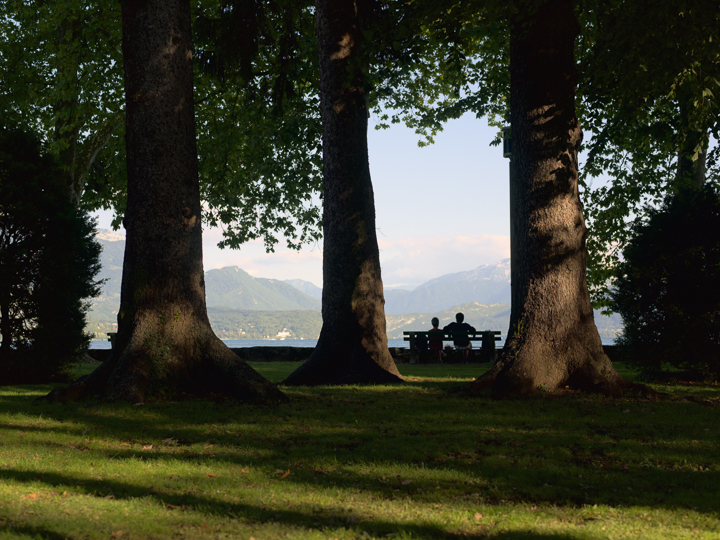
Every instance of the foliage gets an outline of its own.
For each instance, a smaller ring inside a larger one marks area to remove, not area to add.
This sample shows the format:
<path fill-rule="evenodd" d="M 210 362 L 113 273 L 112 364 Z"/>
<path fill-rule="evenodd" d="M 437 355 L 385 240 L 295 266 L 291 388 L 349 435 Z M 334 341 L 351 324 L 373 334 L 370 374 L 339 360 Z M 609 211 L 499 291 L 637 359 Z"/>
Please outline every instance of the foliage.
<path fill-rule="evenodd" d="M 720 5 L 712 0 L 685 3 L 632 0 L 601 1 L 587 0 L 578 3 L 577 13 L 582 29 L 576 48 L 580 78 L 577 103 L 579 119 L 587 134 L 583 149 L 588 157 L 581 171 L 585 215 L 591 233 L 588 239 L 588 282 L 595 307 L 608 308 L 608 287 L 633 223 L 643 220 L 646 205 L 661 203 L 664 196 L 677 190 L 680 164 L 689 161 L 691 168 L 707 161 L 706 181 L 720 185 L 720 147 L 710 145 L 711 133 L 717 143 L 719 131 L 720 51 Z M 422 135 L 421 146 L 429 142 L 447 120 L 472 110 L 478 117 L 488 115 L 492 125 L 499 127 L 509 122 L 509 32 L 506 26 L 514 7 L 509 2 L 505 8 L 490 1 L 480 6 L 475 3 L 429 2 L 423 21 L 417 34 L 429 44 L 423 54 L 399 66 L 397 74 L 387 79 L 386 87 L 379 85 L 392 122 L 402 121 Z M 598 176 L 610 177 L 609 185 L 593 181 Z M 687 163 L 680 172 L 684 182 L 690 174 Z M 418 9 L 423 2 L 408 3 Z"/>
<path fill-rule="evenodd" d="M 122 127 L 124 121 L 120 14 L 118 4 L 102 0 L 53 0 L 45 2 L 30 2 L 23 0 L 10 0 L 0 3 L 0 112 L 8 121 L 18 124 L 30 120 L 30 129 L 42 134 L 51 153 L 60 158 L 66 181 L 79 201 L 87 185 L 90 191 L 84 200 L 89 207 L 105 206 L 124 189 L 124 161 L 116 161 L 112 170 L 104 171 L 112 164 L 108 157 L 117 154 L 124 158 Z"/>
<path fill-rule="evenodd" d="M 585 147 L 587 158 L 581 179 L 585 186 L 586 216 L 590 224 L 588 278 L 595 307 L 608 307 L 608 289 L 621 253 L 630 237 L 631 225 L 646 218 L 645 208 L 659 205 L 665 196 L 679 189 L 683 183 L 720 182 L 719 146 L 709 147 L 711 133 L 718 141 L 720 110 L 720 5 L 712 0 L 700 0 L 689 3 L 641 0 L 617 0 L 610 2 L 584 2 L 581 18 L 584 30 L 578 45 L 578 57 L 583 79 L 579 87 L 581 123 L 591 136 Z M 604 175 L 610 178 L 610 185 L 594 185 L 593 178 Z"/>
<path fill-rule="evenodd" d="M 89 304 L 87 299 L 98 294 L 100 289 L 95 277 L 99 270 L 100 245 L 94 240 L 95 225 L 86 212 L 75 206 L 62 176 L 62 169 L 33 136 L 16 129 L 1 129 L 0 135 L 0 296 L 2 343 L 0 350 L 0 370 L 3 380 L 42 381 L 57 380 L 67 376 L 69 367 L 86 348 L 90 337 L 84 331 Z"/>
<path fill-rule="evenodd" d="M 292 248 L 320 238 L 320 216 L 316 198 L 322 181 L 317 59 L 312 1 L 278 0 L 271 2 L 196 0 L 194 4 L 195 88 L 201 184 L 207 223 L 224 227 L 223 246 L 236 248 L 249 239 L 262 238 L 270 251 L 283 235 Z M 717 133 L 718 106 L 719 8 L 713 0 L 684 3 L 645 0 L 579 1 L 577 11 L 583 30 L 576 49 L 581 73 L 578 104 L 581 123 L 586 129 L 588 158 L 583 174 L 586 217 L 590 225 L 588 277 L 595 306 L 607 306 L 607 283 L 628 236 L 628 224 L 642 217 L 646 203 L 658 203 L 673 189 L 679 148 L 684 147 L 692 159 L 704 138 L 694 139 L 693 133 Z M 363 15 L 368 102 L 378 116 L 378 128 L 400 121 L 419 131 L 426 145 L 448 120 L 471 110 L 479 117 L 488 114 L 494 126 L 506 124 L 509 89 L 509 32 L 506 24 L 517 3 L 487 2 L 366 0 L 357 4 Z M 0 112 L 8 118 L 32 118 L 58 155 L 71 149 L 75 136 L 80 154 L 88 155 L 93 137 L 100 141 L 122 111 L 122 66 L 118 7 L 96 0 L 33 2 L 13 0 L 0 3 Z M 115 207 L 118 227 L 125 205 L 123 122 L 99 149 L 89 170 L 82 203 L 89 208 Z M 716 146 L 708 158 L 707 180 L 720 182 Z M 611 186 L 593 185 L 594 176 L 609 175 Z"/>
<path fill-rule="evenodd" d="M 320 213 L 313 195 L 319 190 L 321 164 L 317 80 L 317 55 L 313 48 L 314 28 L 312 12 L 304 2 L 257 3 L 262 32 L 254 35 L 260 42 L 241 69 L 232 63 L 233 58 L 219 58 L 216 50 L 225 51 L 235 36 L 247 34 L 233 24 L 244 24 L 237 12 L 247 10 L 248 2 L 222 2 L 218 0 L 194 0 L 195 102 L 201 187 L 206 213 L 204 219 L 210 226 L 223 226 L 225 237 L 220 246 L 236 248 L 246 241 L 261 237 L 270 251 L 282 235 L 293 248 L 319 239 Z M 43 136 L 53 154 L 59 156 L 77 198 L 86 209 L 113 208 L 116 215 L 114 226 L 119 227 L 125 212 L 126 199 L 123 66 L 121 50 L 121 26 L 119 5 L 101 0 L 53 0 L 41 3 L 12 0 L 0 3 L 0 114 L 16 123 L 26 118 L 34 119 L 33 128 Z"/>
<path fill-rule="evenodd" d="M 370 101 L 379 118 L 378 129 L 386 129 L 390 123 L 404 123 L 422 137 L 419 146 L 433 143 L 435 135 L 442 130 L 445 122 L 472 110 L 478 118 L 488 115 L 492 125 L 503 126 L 508 113 L 509 83 L 509 32 L 507 22 L 513 8 L 508 2 L 468 2 L 415 0 L 408 2 L 378 2 L 382 7 L 381 14 L 367 30 L 370 52 L 374 57 Z M 492 144 L 500 142 L 497 136 Z"/>
<path fill-rule="evenodd" d="M 273 251 L 279 236 L 284 237 L 288 247 L 297 249 L 303 244 L 317 241 L 320 237 L 320 213 L 317 196 L 322 182 L 321 131 L 319 107 L 319 77 L 312 3 L 304 0 L 260 2 L 204 0 L 196 2 L 194 27 L 196 52 L 195 73 L 196 109 L 202 197 L 206 203 L 205 218 L 210 226 L 222 226 L 224 239 L 218 245 L 236 249 L 249 240 L 262 238 L 268 251 Z"/>
<path fill-rule="evenodd" d="M 261 238 L 270 252 L 283 235 L 290 248 L 320 240 L 321 215 L 318 206 L 322 170 L 319 84 L 313 3 L 307 0 L 278 0 L 271 2 L 195 0 L 193 6 L 195 97 L 201 187 L 206 223 L 224 228 L 221 246 L 235 248 L 249 240 Z M 122 58 L 119 9 L 100 0 L 52 1 L 40 3 L 13 0 L 0 4 L 0 112 L 10 118 L 34 117 L 37 128 L 62 160 L 86 209 L 115 208 L 115 226 L 119 226 L 126 207 Z M 359 3 L 365 33 L 364 58 L 369 104 L 380 114 L 383 127 L 390 118 L 384 111 L 393 110 L 392 122 L 404 120 L 431 139 L 446 119 L 458 116 L 472 103 L 479 115 L 483 99 L 497 95 L 499 87 L 507 84 L 507 76 L 465 75 L 464 66 L 480 66 L 499 59 L 494 39 L 503 35 L 503 28 L 480 17 L 480 8 L 454 2 L 367 0 Z M 480 87 L 482 99 L 470 93 L 463 98 L 455 88 Z M 417 106 L 425 112 L 419 121 L 402 112 Z M 441 102 L 447 107 L 432 109 L 434 102 Z"/>
<path fill-rule="evenodd" d="M 707 160 L 705 176 L 709 182 L 720 183 L 720 147 L 710 145 L 711 135 L 718 141 L 720 69 L 720 5 L 712 0 L 683 3 L 645 0 L 579 1 L 576 10 L 582 29 L 576 49 L 580 79 L 577 103 L 579 120 L 587 133 L 583 149 L 588 157 L 581 171 L 585 215 L 591 232 L 588 242 L 588 279 L 594 306 L 608 308 L 608 286 L 633 222 L 643 219 L 646 204 L 659 204 L 665 195 L 678 189 L 678 171 L 685 182 L 692 168 Z M 509 122 L 509 21 L 519 4 L 510 2 L 427 2 L 417 0 L 385 6 L 388 27 L 380 26 L 373 36 L 383 35 L 376 48 L 390 43 L 400 54 L 388 55 L 386 64 L 379 63 L 372 102 L 381 119 L 378 127 L 387 127 L 388 122 L 403 122 L 422 136 L 421 146 L 430 142 L 446 121 L 470 111 L 480 117 L 488 114 L 490 123 L 498 128 Z M 593 181 L 597 176 L 610 177 L 609 186 Z M 520 9 L 531 9 L 526 1 Z M 500 143 L 497 136 L 490 144 Z"/>
<path fill-rule="evenodd" d="M 628 350 L 629 359 L 638 366 L 647 370 L 659 370 L 665 362 L 679 368 L 699 371 L 709 376 L 720 375 L 720 231 L 720 190 L 709 185 L 700 190 L 687 189 L 667 198 L 660 210 L 648 209 L 648 220 L 634 226 L 632 238 L 623 253 L 624 260 L 616 269 L 616 284 L 611 293 L 613 309 L 623 316 L 625 329 L 618 343 Z"/>
<path fill-rule="evenodd" d="M 317 540 L 480 538 L 570 538 L 716 539 L 720 530 L 717 409 L 683 401 L 643 402 L 582 396 L 525 401 L 466 398 L 442 391 L 478 376 L 478 366 L 400 366 L 408 381 L 404 386 L 285 388 L 293 402 L 272 407 L 200 402 L 60 406 L 29 401 L 47 392 L 47 387 L 7 387 L 0 389 L 0 465 L 0 534 L 9 537 L 103 538 L 193 538 L 283 538 Z M 253 363 L 252 367 L 273 381 L 283 380 L 296 364 Z M 670 389 L 718 400 L 717 386 L 694 386 Z"/>

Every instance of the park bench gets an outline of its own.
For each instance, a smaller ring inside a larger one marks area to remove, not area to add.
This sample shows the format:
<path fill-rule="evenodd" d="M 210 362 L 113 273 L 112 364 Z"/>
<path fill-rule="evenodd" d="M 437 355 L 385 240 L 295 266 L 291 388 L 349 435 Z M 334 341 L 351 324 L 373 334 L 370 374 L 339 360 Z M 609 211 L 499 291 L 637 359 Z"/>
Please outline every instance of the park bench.
<path fill-rule="evenodd" d="M 403 340 L 409 342 L 410 356 L 410 364 L 417 364 L 417 342 L 418 338 L 424 338 L 425 342 L 429 343 L 431 334 L 433 341 L 439 341 L 442 335 L 442 341 L 453 341 L 457 338 L 465 338 L 471 341 L 481 341 L 481 356 L 490 360 L 495 360 L 495 342 L 501 340 L 501 331 L 484 330 L 475 332 L 442 332 L 444 333 L 425 331 L 407 331 L 403 332 Z"/>

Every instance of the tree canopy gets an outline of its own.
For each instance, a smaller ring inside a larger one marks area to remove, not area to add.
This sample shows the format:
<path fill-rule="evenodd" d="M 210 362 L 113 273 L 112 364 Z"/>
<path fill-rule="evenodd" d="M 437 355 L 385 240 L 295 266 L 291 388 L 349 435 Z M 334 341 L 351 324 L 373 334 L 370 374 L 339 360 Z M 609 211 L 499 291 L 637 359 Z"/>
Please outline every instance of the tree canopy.
<path fill-rule="evenodd" d="M 98 179 L 114 180 L 113 175 L 102 174 L 109 152 L 117 152 L 122 139 L 112 134 L 121 135 L 123 119 L 122 98 L 122 60 L 120 52 L 119 8 L 114 4 L 95 0 L 28 2 L 21 0 L 9 0 L 0 4 L 0 112 L 8 124 L 25 125 L 41 134 L 51 153 L 59 157 L 70 193 L 77 201 L 81 199 L 91 176 L 95 178 L 94 191 L 101 199 L 89 197 L 90 207 L 101 205 L 109 206 L 118 189 L 116 182 L 99 190 Z M 111 148 L 102 153 L 102 158 L 97 160 L 98 153 L 109 143 Z"/>
<path fill-rule="evenodd" d="M 583 11 L 584 29 L 580 61 L 583 80 L 580 84 L 582 121 L 593 137 L 586 145 L 588 155 L 583 174 L 586 207 L 592 230 L 588 243 L 590 252 L 589 275 L 596 305 L 608 306 L 608 286 L 634 225 L 648 218 L 648 209 L 660 204 L 666 196 L 689 184 L 720 183 L 720 170 L 718 166 L 720 130 L 720 4 L 711 0 L 699 0 L 691 2 L 650 2 L 646 0 L 618 0 L 601 3 Z M 604 175 L 610 178 L 609 184 L 594 186 L 593 178 Z M 715 140 L 714 148 L 709 146 L 712 136 Z"/>
<path fill-rule="evenodd" d="M 588 272 L 591 294 L 597 306 L 607 306 L 607 288 L 632 222 L 643 218 L 646 203 L 659 204 L 665 194 L 676 189 L 679 178 L 720 183 L 717 142 L 720 41 L 720 6 L 712 0 L 686 2 L 638 0 L 584 0 L 574 6 L 581 28 L 576 47 L 579 75 L 577 100 L 579 121 L 587 133 L 581 151 L 588 153 L 580 177 L 590 230 Z M 262 239 L 269 251 L 284 237 L 291 248 L 319 239 L 321 166 L 318 68 L 315 50 L 314 7 L 310 1 L 275 0 L 270 2 L 199 0 L 193 1 L 196 108 L 201 191 L 209 224 L 224 228 L 223 246 L 236 248 L 250 239 Z M 115 207 L 118 226 L 125 209 L 124 132 L 121 110 L 122 85 L 118 10 L 96 0 L 34 3 L 11 0 L 0 5 L 0 112 L 18 124 L 29 117 L 62 160 L 73 186 L 87 208 Z M 511 2 L 412 1 L 362 0 L 364 48 L 359 60 L 365 71 L 368 104 L 385 128 L 392 122 L 405 122 L 429 142 L 446 120 L 471 111 L 499 127 L 509 122 L 509 15 L 529 6 Z M 611 177 L 607 186 L 593 179 L 599 176 Z"/>
<path fill-rule="evenodd" d="M 318 239 L 320 214 L 313 196 L 320 191 L 320 129 L 317 82 L 317 54 L 305 51 L 314 47 L 313 13 L 307 3 L 276 2 L 250 3 L 197 0 L 193 5 L 195 40 L 195 88 L 201 187 L 209 224 L 224 227 L 223 246 L 236 247 L 250 239 L 261 238 L 269 250 L 283 237 L 292 248 Z M 52 1 L 40 3 L 11 0 L 0 5 L 0 114 L 16 126 L 30 121 L 64 165 L 69 189 L 85 209 L 113 208 L 116 214 L 115 225 L 119 226 L 126 208 L 126 181 L 120 11 L 116 6 L 97 0 Z M 234 43 L 232 36 L 241 36 L 250 41 Z"/>
<path fill-rule="evenodd" d="M 720 4 L 711 0 L 683 3 L 670 1 L 628 0 L 601 1 L 585 0 L 574 5 L 581 29 L 575 48 L 579 74 L 577 95 L 578 119 L 586 134 L 580 151 L 588 157 L 579 172 L 589 229 L 588 282 L 595 305 L 608 306 L 607 288 L 633 222 L 644 219 L 646 204 L 658 204 L 682 182 L 720 182 L 718 131 L 720 79 Z M 416 18 L 419 37 L 428 43 L 423 55 L 408 57 L 407 69 L 399 69 L 395 77 L 388 78 L 388 87 L 378 86 L 383 99 L 374 109 L 382 115 L 381 104 L 391 111 L 383 117 L 388 122 L 404 122 L 422 135 L 421 145 L 430 142 L 446 121 L 469 111 L 488 118 L 498 128 L 509 123 L 509 21 L 513 13 L 533 9 L 531 3 L 470 2 L 411 2 L 412 8 L 429 16 Z M 599 176 L 610 177 L 607 185 L 593 180 Z"/>

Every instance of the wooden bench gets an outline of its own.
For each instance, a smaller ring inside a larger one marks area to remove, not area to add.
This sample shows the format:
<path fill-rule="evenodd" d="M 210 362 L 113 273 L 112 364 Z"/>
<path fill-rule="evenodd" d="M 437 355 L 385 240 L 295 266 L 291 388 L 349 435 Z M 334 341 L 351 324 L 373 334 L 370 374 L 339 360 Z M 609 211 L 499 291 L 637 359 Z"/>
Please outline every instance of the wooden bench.
<path fill-rule="evenodd" d="M 501 331 L 484 330 L 475 332 L 442 332 L 444 333 L 425 331 L 407 331 L 403 332 L 403 340 L 409 342 L 410 356 L 410 364 L 417 364 L 417 337 L 424 338 L 428 344 L 430 340 L 439 341 L 441 337 L 443 341 L 453 341 L 457 338 L 466 339 L 470 341 L 482 341 L 481 354 L 485 357 L 495 360 L 495 342 L 501 340 Z"/>

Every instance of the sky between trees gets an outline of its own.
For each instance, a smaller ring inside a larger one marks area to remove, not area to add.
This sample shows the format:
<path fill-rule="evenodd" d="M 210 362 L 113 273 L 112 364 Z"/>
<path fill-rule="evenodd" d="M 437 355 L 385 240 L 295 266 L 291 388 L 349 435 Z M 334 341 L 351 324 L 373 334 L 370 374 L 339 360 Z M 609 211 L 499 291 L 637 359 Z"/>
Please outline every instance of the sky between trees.
<path fill-rule="evenodd" d="M 380 253 L 385 286 L 411 289 L 428 280 L 448 273 L 465 271 L 509 257 L 509 214 L 508 163 L 499 147 L 489 146 L 496 130 L 488 126 L 485 119 L 478 120 L 470 113 L 460 119 L 451 120 L 433 145 L 423 148 L 417 146 L 418 136 L 403 125 L 394 125 L 387 130 L 368 130 L 369 156 L 375 194 Z M 261 241 L 250 242 L 239 250 L 219 249 L 220 232 L 216 229 L 205 229 L 203 237 L 205 270 L 235 265 L 257 277 L 281 279 L 303 279 L 322 286 L 322 245 L 308 246 L 297 252 L 279 246 L 275 253 L 266 253 Z M 101 213 L 100 228 L 110 228 L 111 213 Z"/>
<path fill-rule="evenodd" d="M 403 124 L 396 124 L 385 130 L 370 129 L 368 133 L 370 165 L 374 183 L 381 261 L 385 286 L 411 289 L 431 279 L 449 273 L 465 271 L 509 257 L 509 212 L 508 163 L 500 148 L 489 144 L 497 131 L 483 120 L 468 112 L 460 119 L 450 120 L 432 145 L 419 149 L 417 135 Z M 279 279 L 302 279 L 322 286 L 322 244 L 306 246 L 298 252 L 279 246 L 274 253 L 266 253 L 261 241 L 251 241 L 239 250 L 221 249 L 216 246 L 222 235 L 218 229 L 205 229 L 203 237 L 205 270 L 238 265 L 255 277 Z M 100 228 L 110 229 L 112 212 L 95 212 L 100 220 Z M 608 181 L 600 177 L 595 184 Z"/>

